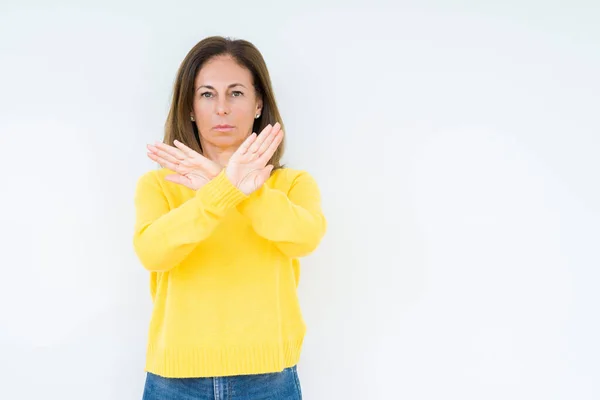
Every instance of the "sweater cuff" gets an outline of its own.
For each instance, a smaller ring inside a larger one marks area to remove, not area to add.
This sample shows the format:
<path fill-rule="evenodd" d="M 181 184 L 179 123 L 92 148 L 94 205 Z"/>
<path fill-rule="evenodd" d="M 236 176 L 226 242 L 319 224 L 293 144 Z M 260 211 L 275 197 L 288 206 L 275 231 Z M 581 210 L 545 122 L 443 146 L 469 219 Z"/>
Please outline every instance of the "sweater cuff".
<path fill-rule="evenodd" d="M 225 173 L 225 168 L 218 175 L 199 189 L 196 193 L 196 197 L 199 198 L 206 207 L 222 210 L 226 210 L 235 206 L 248 197 L 248 196 L 236 187 L 227 177 Z"/>

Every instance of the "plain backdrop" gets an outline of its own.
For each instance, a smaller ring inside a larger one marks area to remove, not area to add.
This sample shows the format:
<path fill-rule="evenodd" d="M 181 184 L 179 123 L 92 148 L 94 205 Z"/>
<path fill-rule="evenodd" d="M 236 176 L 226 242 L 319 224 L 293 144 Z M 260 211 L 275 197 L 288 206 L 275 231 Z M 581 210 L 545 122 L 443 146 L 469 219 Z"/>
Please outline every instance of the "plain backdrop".
<path fill-rule="evenodd" d="M 148 276 L 133 252 L 133 190 L 139 175 L 158 166 L 147 158 L 145 144 L 161 139 L 176 70 L 190 48 L 206 36 L 218 34 L 252 41 L 265 56 L 287 130 L 287 165 L 309 171 L 319 182 L 330 229 L 318 250 L 303 261 L 299 293 L 308 330 L 298 370 L 305 399 L 409 399 L 413 400 L 600 399 L 599 245 L 600 237 L 600 3 L 593 1 L 551 2 L 543 1 L 434 2 L 328 1 L 276 2 L 254 1 L 72 1 L 34 2 L 2 0 L 0 7 L 0 143 L 2 176 L 0 203 L 0 395 L 1 399 L 140 399 L 144 381 L 143 365 L 151 305 Z"/>

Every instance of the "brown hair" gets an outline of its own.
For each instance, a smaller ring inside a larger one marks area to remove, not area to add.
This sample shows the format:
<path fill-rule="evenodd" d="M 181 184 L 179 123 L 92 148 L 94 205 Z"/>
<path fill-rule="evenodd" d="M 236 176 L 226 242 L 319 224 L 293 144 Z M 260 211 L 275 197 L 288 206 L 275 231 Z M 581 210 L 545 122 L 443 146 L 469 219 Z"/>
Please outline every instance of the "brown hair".
<path fill-rule="evenodd" d="M 285 133 L 283 122 L 278 109 L 269 74 L 266 64 L 259 50 L 250 42 L 243 40 L 236 40 L 219 36 L 212 36 L 204 39 L 197 43 L 188 53 L 182 62 L 178 70 L 173 90 L 171 105 L 165 125 L 164 143 L 172 145 L 176 139 L 202 154 L 202 150 L 197 127 L 189 118 L 193 107 L 194 85 L 196 75 L 207 61 L 216 56 L 229 55 L 241 66 L 247 68 L 251 73 L 256 94 L 263 102 L 261 116 L 254 120 L 252 131 L 258 134 L 269 124 L 279 122 Z M 268 163 L 274 166 L 274 170 L 284 167 L 279 163 L 284 151 L 285 137 Z"/>

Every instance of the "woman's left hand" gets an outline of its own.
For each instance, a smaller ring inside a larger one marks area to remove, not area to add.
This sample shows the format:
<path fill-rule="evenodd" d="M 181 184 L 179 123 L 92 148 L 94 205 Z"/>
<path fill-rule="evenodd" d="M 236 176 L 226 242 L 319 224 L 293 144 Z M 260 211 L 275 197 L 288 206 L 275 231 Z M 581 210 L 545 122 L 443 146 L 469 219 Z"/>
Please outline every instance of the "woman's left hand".
<path fill-rule="evenodd" d="M 283 139 L 283 132 L 279 123 L 275 123 L 275 125 L 267 125 L 259 135 L 252 133 L 239 147 L 231 157 L 226 168 L 226 175 L 233 184 L 244 193 L 248 195 L 255 191 L 263 185 L 269 177 L 274 166 L 267 164 L 279 146 Z"/>

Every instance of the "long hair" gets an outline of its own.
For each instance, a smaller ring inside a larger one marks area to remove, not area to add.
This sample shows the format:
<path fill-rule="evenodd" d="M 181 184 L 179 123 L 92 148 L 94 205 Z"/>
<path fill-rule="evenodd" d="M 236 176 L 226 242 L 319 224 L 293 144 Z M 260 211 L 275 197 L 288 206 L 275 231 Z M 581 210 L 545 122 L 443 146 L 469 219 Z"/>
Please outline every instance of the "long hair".
<path fill-rule="evenodd" d="M 194 83 L 197 74 L 206 62 L 216 56 L 229 55 L 238 63 L 250 71 L 257 97 L 262 99 L 263 103 L 261 116 L 254 120 L 252 131 L 258 134 L 269 124 L 280 123 L 281 127 L 285 132 L 284 125 L 276 103 L 269 73 L 265 62 L 260 52 L 252 43 L 242 39 L 235 40 L 220 36 L 211 36 L 200 41 L 189 51 L 179 67 L 174 85 L 169 113 L 165 124 L 164 143 L 173 146 L 175 138 L 203 155 L 203 151 L 200 141 L 197 126 L 189 117 L 193 109 Z M 274 166 L 273 170 L 283 168 L 280 162 L 285 146 L 285 136 L 268 163 Z"/>

